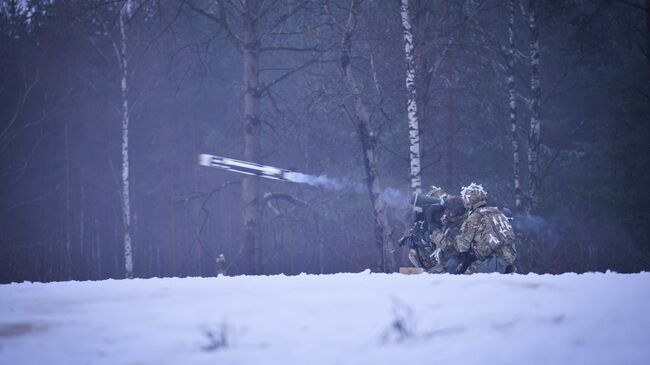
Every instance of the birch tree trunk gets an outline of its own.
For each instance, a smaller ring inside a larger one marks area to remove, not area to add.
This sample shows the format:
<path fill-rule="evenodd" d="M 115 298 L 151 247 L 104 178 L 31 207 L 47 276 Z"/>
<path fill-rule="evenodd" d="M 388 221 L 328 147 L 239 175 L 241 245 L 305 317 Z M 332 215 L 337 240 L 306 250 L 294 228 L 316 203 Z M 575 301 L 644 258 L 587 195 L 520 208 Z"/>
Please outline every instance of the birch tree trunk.
<path fill-rule="evenodd" d="M 541 121 L 540 114 L 541 92 L 539 65 L 540 60 L 539 39 L 539 31 L 537 25 L 536 0 L 529 0 L 529 21 L 530 41 L 531 93 L 532 94 L 530 128 L 528 139 L 528 158 L 529 180 L 529 210 L 535 209 L 538 203 L 538 185 L 539 181 L 538 170 L 539 164 L 538 157 L 540 141 L 540 133 Z"/>
<path fill-rule="evenodd" d="M 257 21 L 258 15 L 258 0 L 246 0 L 245 2 L 243 45 L 242 43 L 243 59 L 244 111 L 243 125 L 244 129 L 244 160 L 249 161 L 259 162 L 261 145 L 260 102 L 258 65 L 259 57 L 259 46 Z M 244 205 L 243 217 L 244 221 L 244 238 L 242 251 L 244 255 L 245 271 L 250 274 L 263 274 L 261 239 L 261 229 L 260 222 L 262 213 L 259 199 L 260 191 L 259 178 L 252 176 L 248 176 L 243 179 L 242 188 L 242 197 Z"/>
<path fill-rule="evenodd" d="M 378 265 L 383 272 L 394 272 L 395 262 L 393 244 L 391 240 L 391 233 L 383 199 L 381 195 L 382 191 L 377 170 L 376 151 L 376 137 L 370 127 L 370 115 L 364 104 L 354 76 L 352 66 L 350 62 L 351 46 L 351 39 L 356 21 L 355 16 L 358 5 L 358 0 L 352 0 L 350 11 L 343 37 L 341 63 L 344 78 L 349 91 L 354 100 L 354 115 L 352 119 L 356 126 L 363 151 L 364 166 L 367 178 L 367 186 L 374 213 L 375 223 L 375 232 L 376 244 L 380 252 Z"/>
<path fill-rule="evenodd" d="M 122 144 L 121 148 L 122 156 L 122 185 L 121 200 L 124 231 L 124 235 L 123 242 L 124 250 L 125 278 L 133 278 L 133 264 L 131 234 L 132 230 L 131 219 L 131 209 L 129 179 L 129 126 L 130 116 L 128 94 L 128 70 L 127 35 L 125 23 L 130 15 L 132 3 L 128 0 L 121 9 L 119 18 L 120 36 L 121 47 L 120 52 L 121 80 L 122 116 Z"/>
<path fill-rule="evenodd" d="M 419 124 L 417 108 L 415 75 L 414 41 L 409 13 L 409 0 L 401 0 L 401 7 L 400 7 L 403 32 L 406 68 L 407 110 L 407 114 L 409 126 L 409 150 L 410 172 L 410 179 L 411 191 L 416 194 L 421 193 L 421 173 L 420 150 L 420 141 Z"/>
<path fill-rule="evenodd" d="M 431 79 L 433 74 L 430 70 L 430 60 L 427 41 L 425 36 L 418 36 L 427 34 L 430 15 L 428 6 L 432 6 L 429 0 L 417 0 L 409 2 L 408 17 L 411 21 L 413 38 L 413 53 L 415 61 L 415 79 L 414 79 L 416 94 L 418 128 L 421 132 L 423 126 L 426 126 L 428 119 L 428 109 Z M 419 140 L 420 146 L 426 145 L 425 135 L 419 132 Z M 422 146 L 420 148 L 421 159 L 424 158 L 422 155 Z M 420 167 L 422 164 L 422 160 L 420 160 Z"/>
<path fill-rule="evenodd" d="M 520 164 L 518 139 L 517 110 L 515 88 L 515 74 L 514 70 L 515 66 L 515 0 L 509 0 L 508 40 L 509 45 L 508 54 L 508 70 L 507 83 L 509 99 L 509 115 L 511 131 L 513 158 L 513 172 L 515 199 L 515 207 L 516 211 L 521 211 L 522 207 L 521 190 L 520 173 L 519 168 Z"/>

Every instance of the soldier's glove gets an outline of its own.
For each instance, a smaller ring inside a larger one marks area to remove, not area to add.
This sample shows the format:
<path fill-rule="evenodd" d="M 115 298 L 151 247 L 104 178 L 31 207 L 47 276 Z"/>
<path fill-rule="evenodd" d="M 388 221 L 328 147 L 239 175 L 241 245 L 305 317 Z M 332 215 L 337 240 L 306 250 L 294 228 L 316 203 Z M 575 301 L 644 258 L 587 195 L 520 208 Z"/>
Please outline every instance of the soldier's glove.
<path fill-rule="evenodd" d="M 436 248 L 432 253 L 430 256 L 433 260 L 434 259 L 438 266 L 440 263 L 440 258 L 441 250 L 440 248 Z"/>

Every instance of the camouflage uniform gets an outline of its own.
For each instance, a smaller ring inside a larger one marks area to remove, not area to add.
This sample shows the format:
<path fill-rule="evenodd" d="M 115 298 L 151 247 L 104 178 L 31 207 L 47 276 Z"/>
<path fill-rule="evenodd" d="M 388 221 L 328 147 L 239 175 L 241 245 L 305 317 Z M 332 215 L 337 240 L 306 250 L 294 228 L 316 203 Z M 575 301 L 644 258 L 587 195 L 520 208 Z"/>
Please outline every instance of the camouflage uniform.
<path fill-rule="evenodd" d="M 464 270 L 468 266 L 465 264 L 467 254 L 459 253 L 455 248 L 453 243 L 461 232 L 461 226 L 464 220 L 464 215 L 465 211 L 461 197 L 448 195 L 444 198 L 445 212 L 442 218 L 443 226 L 441 230 L 434 231 L 432 235 L 432 242 L 438 248 L 434 254 L 438 263 L 437 268 L 433 271 L 452 273 L 452 274 L 461 273 L 460 269 Z"/>
<path fill-rule="evenodd" d="M 515 234 L 507 218 L 497 207 L 487 207 L 486 200 L 487 195 L 480 185 L 472 183 L 470 186 L 463 188 L 461 195 L 469 213 L 461 228 L 461 233 L 453 242 L 454 248 L 459 252 L 470 252 L 476 257 L 476 261 L 471 264 L 465 272 L 468 274 L 480 272 L 499 272 L 504 273 L 513 270 L 517 254 L 515 247 Z"/>
<path fill-rule="evenodd" d="M 436 248 L 432 243 L 423 247 L 413 248 L 410 249 L 408 257 L 410 262 L 416 267 L 422 268 L 426 271 L 436 271 L 436 264 L 438 263 L 434 255 Z M 447 193 L 442 189 L 433 185 L 431 189 L 427 194 L 427 196 L 441 198 L 447 197 Z"/>
<path fill-rule="evenodd" d="M 430 246 L 425 246 L 423 247 L 413 248 L 409 250 L 409 254 L 408 256 L 409 260 L 415 267 L 422 268 L 426 271 L 430 271 L 436 266 L 436 262 L 433 256 L 434 251 L 434 247 Z"/>

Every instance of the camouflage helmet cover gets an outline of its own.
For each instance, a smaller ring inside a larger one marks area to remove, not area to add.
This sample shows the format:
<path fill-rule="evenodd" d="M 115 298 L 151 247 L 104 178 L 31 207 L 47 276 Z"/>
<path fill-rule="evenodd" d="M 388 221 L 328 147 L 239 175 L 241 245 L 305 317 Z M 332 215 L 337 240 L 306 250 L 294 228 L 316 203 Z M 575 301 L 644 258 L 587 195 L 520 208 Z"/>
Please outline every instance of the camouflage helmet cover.
<path fill-rule="evenodd" d="M 487 198 L 487 194 L 481 184 L 471 183 L 470 185 L 462 188 L 461 192 L 461 196 L 464 203 L 466 207 L 471 208 L 477 205 L 478 203 L 485 202 Z"/>
<path fill-rule="evenodd" d="M 427 196 L 431 197 L 442 198 L 448 194 L 441 188 L 436 186 L 431 186 L 431 190 L 427 193 Z"/>

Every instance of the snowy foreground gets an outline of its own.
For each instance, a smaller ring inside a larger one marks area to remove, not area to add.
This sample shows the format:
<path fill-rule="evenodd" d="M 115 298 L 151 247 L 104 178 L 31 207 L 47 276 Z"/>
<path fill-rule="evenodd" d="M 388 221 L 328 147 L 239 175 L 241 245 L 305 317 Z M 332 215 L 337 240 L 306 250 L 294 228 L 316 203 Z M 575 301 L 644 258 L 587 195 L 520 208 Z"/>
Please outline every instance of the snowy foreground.
<path fill-rule="evenodd" d="M 632 274 L 567 274 L 558 276 L 478 275 L 471 276 L 376 274 L 353 274 L 250 277 L 184 278 L 89 282 L 31 283 L 0 285 L 0 364 L 301 364 L 650 364 L 650 273 Z"/>

